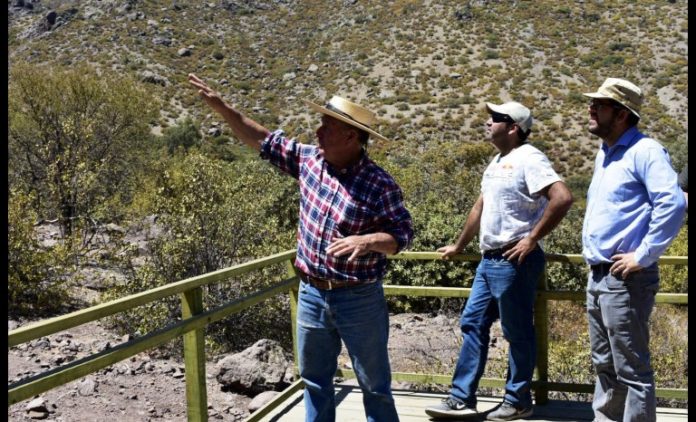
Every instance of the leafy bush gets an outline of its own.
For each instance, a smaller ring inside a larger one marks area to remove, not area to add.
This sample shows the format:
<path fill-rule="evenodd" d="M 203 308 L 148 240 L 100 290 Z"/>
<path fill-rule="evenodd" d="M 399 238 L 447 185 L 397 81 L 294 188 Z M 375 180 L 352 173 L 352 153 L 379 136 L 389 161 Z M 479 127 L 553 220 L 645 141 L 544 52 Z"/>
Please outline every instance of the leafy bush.
<path fill-rule="evenodd" d="M 433 250 L 454 242 L 461 231 L 465 218 L 479 195 L 480 175 L 487 164 L 492 150 L 490 145 L 458 142 L 443 142 L 417 158 L 405 151 L 403 156 L 393 155 L 385 167 L 402 187 L 406 207 L 412 215 L 415 235 L 411 250 Z M 476 264 L 444 261 L 423 262 L 422 261 L 390 261 L 385 282 L 389 284 L 423 286 L 459 286 L 470 285 Z M 399 299 L 390 298 L 392 309 L 414 311 L 429 311 L 446 303 L 438 299 L 418 298 Z M 466 249 L 465 253 L 476 253 L 479 247 L 475 238 Z"/>
<path fill-rule="evenodd" d="M 684 265 L 665 265 L 660 267 L 660 291 L 674 293 L 688 293 L 688 266 Z M 671 256 L 688 256 L 688 224 L 684 224 L 679 233 L 664 255 Z"/>
<path fill-rule="evenodd" d="M 191 118 L 187 118 L 175 126 L 167 128 L 163 132 L 163 142 L 167 147 L 168 153 L 173 154 L 178 149 L 180 148 L 186 151 L 195 146 L 199 146 L 202 138 L 198 127 Z"/>
<path fill-rule="evenodd" d="M 34 204 L 40 215 L 58 219 L 65 233 L 69 238 L 76 220 L 86 218 L 112 217 L 119 211 L 103 209 L 102 205 L 118 192 L 125 202 L 135 185 L 129 184 L 140 165 L 149 135 L 148 121 L 153 118 L 156 102 L 147 92 L 137 87 L 131 80 L 105 70 L 98 73 L 90 67 L 83 65 L 68 69 L 45 67 L 15 62 L 10 73 L 9 96 L 9 149 L 8 172 L 10 184 L 32 193 L 36 200 Z"/>
<path fill-rule="evenodd" d="M 37 214 L 31 209 L 32 196 L 12 188 L 9 193 L 8 210 L 8 314 L 14 316 L 25 316 L 35 318 L 39 316 L 47 316 L 62 311 L 69 300 L 68 291 L 67 275 L 74 270 L 74 263 L 70 258 L 69 247 L 60 242 L 51 248 L 45 248 L 41 246 L 34 235 L 34 225 L 37 220 Z"/>
<path fill-rule="evenodd" d="M 257 257 L 261 257 L 294 247 L 297 217 L 298 191 L 293 179 L 279 176 L 277 171 L 258 160 L 229 163 L 210 159 L 198 153 L 192 153 L 187 156 L 175 156 L 157 180 L 155 206 L 164 234 L 150 242 L 152 260 L 137 269 L 129 283 L 112 288 L 103 299 L 112 299 L 217 270 Z M 247 346 L 260 336 L 271 333 L 274 338 L 289 341 L 290 335 L 287 298 L 268 300 L 261 308 L 232 317 L 234 321 L 214 324 L 208 327 L 209 342 L 214 349 Z M 178 298 L 174 297 L 135 309 L 112 321 L 127 331 L 148 332 L 178 319 L 180 314 Z M 206 287 L 204 298 L 206 307 L 217 306 L 255 291 L 284 275 L 284 268 L 265 270 L 262 276 L 256 273 Z M 254 332 L 256 337 L 239 336 L 239 332 Z"/>

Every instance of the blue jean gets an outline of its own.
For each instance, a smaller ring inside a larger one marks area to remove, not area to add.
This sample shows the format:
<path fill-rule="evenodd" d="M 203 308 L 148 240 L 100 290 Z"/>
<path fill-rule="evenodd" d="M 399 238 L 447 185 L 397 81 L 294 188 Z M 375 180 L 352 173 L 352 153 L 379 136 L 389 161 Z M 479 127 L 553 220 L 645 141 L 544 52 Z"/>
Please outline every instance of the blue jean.
<path fill-rule="evenodd" d="M 522 264 L 509 262 L 499 254 L 490 256 L 485 254 L 477 268 L 470 296 L 461 315 L 460 323 L 463 340 L 459 357 L 452 380 L 451 397 L 472 407 L 477 404 L 476 391 L 487 360 L 491 326 L 496 319 L 500 318 L 503 333 L 505 338 L 509 343 L 508 366 L 504 400 L 518 407 L 528 408 L 532 406 L 531 383 L 535 365 L 536 353 L 535 332 L 533 322 L 533 309 L 538 281 L 546 264 L 543 250 L 537 248 L 526 257 Z"/>
<path fill-rule="evenodd" d="M 654 376 L 650 361 L 648 321 L 655 303 L 655 296 L 659 287 L 659 275 L 657 266 L 653 265 L 638 272 L 631 273 L 626 280 L 611 275 L 606 268 L 589 272 L 587 291 L 587 310 L 591 347 L 591 355 L 596 374 L 596 382 L 592 407 L 597 421 L 656 421 L 656 400 Z"/>
<path fill-rule="evenodd" d="M 305 384 L 304 396 L 306 411 L 306 421 L 335 422 L 335 389 L 333 380 L 337 367 L 337 359 L 341 349 L 341 339 L 345 344 L 363 394 L 363 401 L 367 422 L 384 422 L 399 421 L 391 390 L 391 372 L 387 347 L 389 328 L 387 307 L 381 282 L 330 290 L 320 290 L 302 281 L 300 285 L 297 318 L 297 328 L 300 374 Z"/>

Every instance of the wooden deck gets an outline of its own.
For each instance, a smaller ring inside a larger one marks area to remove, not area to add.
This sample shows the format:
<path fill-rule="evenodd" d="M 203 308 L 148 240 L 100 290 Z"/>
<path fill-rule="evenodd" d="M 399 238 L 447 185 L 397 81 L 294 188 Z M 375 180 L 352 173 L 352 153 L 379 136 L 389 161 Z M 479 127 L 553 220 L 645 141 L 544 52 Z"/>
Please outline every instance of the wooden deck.
<path fill-rule="evenodd" d="M 428 406 L 439 402 L 445 395 L 441 394 L 425 393 L 394 389 L 393 393 L 401 422 L 424 422 L 433 420 L 424 413 L 424 409 Z M 543 406 L 535 406 L 533 416 L 524 420 L 545 421 L 592 421 L 593 417 L 590 403 L 550 400 L 548 404 Z M 362 400 L 362 394 L 359 388 L 353 385 L 341 385 L 336 386 L 337 411 L 336 422 L 365 422 Z M 299 422 L 304 421 L 305 412 L 303 400 L 303 390 L 299 390 L 261 420 L 265 422 Z M 658 408 L 657 421 L 662 422 L 686 422 L 688 418 L 688 409 Z M 491 410 L 503 400 L 499 397 L 479 397 L 478 402 L 479 417 L 460 420 L 485 420 L 485 413 Z"/>

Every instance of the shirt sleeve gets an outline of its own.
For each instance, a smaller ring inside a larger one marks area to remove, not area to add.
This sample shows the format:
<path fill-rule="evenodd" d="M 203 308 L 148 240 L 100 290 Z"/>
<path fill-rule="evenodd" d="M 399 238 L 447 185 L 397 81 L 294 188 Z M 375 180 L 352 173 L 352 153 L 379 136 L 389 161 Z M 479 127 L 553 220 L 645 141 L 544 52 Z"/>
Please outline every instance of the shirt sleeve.
<path fill-rule="evenodd" d="M 685 212 L 686 203 L 682 192 L 678 185 L 678 178 L 670 163 L 667 151 L 660 146 L 652 146 L 640 149 L 635 158 L 637 174 L 641 181 L 645 185 L 652 208 L 648 230 L 635 252 L 635 261 L 643 267 L 651 266 L 664 252 L 679 232 Z"/>
<path fill-rule="evenodd" d="M 313 147 L 308 145 L 301 144 L 292 139 L 285 138 L 283 130 L 276 130 L 268 135 L 261 145 L 260 157 L 281 170 L 295 178 L 299 178 L 300 165 L 303 159 L 311 154 Z"/>
<path fill-rule="evenodd" d="M 524 164 L 524 170 L 525 178 L 530 194 L 534 195 L 537 194 L 546 187 L 556 182 L 562 180 L 555 171 L 547 157 L 541 151 L 535 150 L 528 156 L 528 158 Z"/>
<path fill-rule="evenodd" d="M 380 230 L 388 233 L 394 237 L 398 245 L 397 252 L 404 250 L 410 246 L 413 238 L 412 220 L 410 214 L 403 204 L 403 198 L 401 190 L 398 186 L 394 186 L 387 189 L 380 197 L 380 220 L 384 223 Z"/>

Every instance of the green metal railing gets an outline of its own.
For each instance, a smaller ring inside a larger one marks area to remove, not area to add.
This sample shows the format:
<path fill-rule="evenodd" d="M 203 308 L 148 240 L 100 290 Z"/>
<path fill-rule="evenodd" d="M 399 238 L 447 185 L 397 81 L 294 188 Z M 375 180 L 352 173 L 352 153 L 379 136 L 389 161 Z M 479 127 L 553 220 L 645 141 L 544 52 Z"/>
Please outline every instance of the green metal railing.
<path fill-rule="evenodd" d="M 206 390 L 204 333 L 207 325 L 244 310 L 274 296 L 286 293 L 290 295 L 293 347 L 297 367 L 297 347 L 295 329 L 299 277 L 293 265 L 295 249 L 163 286 L 108 302 L 79 311 L 18 328 L 8 333 L 8 348 L 112 315 L 173 295 L 179 295 L 182 303 L 182 320 L 133 340 L 8 385 L 8 406 L 82 377 L 147 350 L 160 346 L 179 336 L 183 336 L 188 421 L 207 421 L 207 394 Z M 537 405 L 547 403 L 549 391 L 576 392 L 591 393 L 594 386 L 588 384 L 557 383 L 548 381 L 548 302 L 559 300 L 584 301 L 585 292 L 547 290 L 545 276 L 540 281 L 535 308 L 535 320 L 538 353 L 536 378 L 532 384 Z M 284 280 L 250 295 L 205 311 L 203 304 L 203 286 L 219 282 L 279 263 L 286 263 L 287 276 Z M 469 297 L 471 288 L 420 287 L 384 285 L 385 294 L 419 297 Z M 395 372 L 392 377 L 396 381 L 449 384 L 452 374 L 428 374 Z M 270 402 L 249 417 L 248 421 L 258 421 L 303 385 L 301 380 L 294 383 Z M 441 254 L 433 252 L 404 252 L 388 258 L 392 260 L 412 260 L 429 261 L 441 259 Z M 688 294 L 657 293 L 656 303 L 688 304 Z M 657 396 L 667 398 L 687 399 L 688 389 L 657 388 Z M 584 263 L 580 255 L 562 255 L 546 254 L 548 262 Z M 688 265 L 688 257 L 665 256 L 658 261 L 662 265 Z M 505 380 L 485 377 L 479 384 L 483 387 L 504 387 Z M 452 261 L 480 261 L 480 255 L 456 255 Z M 339 369 L 338 376 L 353 377 L 354 372 Z"/>

